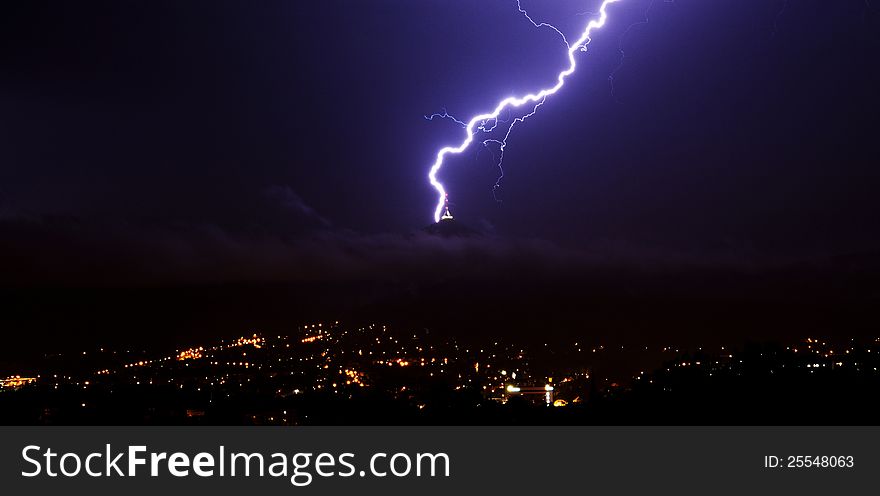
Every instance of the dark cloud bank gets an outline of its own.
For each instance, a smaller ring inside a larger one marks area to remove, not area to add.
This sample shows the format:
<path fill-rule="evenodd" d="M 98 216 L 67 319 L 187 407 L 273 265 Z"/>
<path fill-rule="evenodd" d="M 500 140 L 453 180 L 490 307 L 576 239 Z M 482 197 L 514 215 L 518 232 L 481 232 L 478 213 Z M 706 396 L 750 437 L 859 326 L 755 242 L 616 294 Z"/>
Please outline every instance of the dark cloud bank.
<path fill-rule="evenodd" d="M 294 326 L 313 320 L 377 321 L 422 327 L 457 336 L 501 336 L 520 341 L 555 339 L 637 342 L 725 342 L 816 334 L 861 335 L 876 330 L 880 257 L 870 254 L 790 260 L 742 253 L 711 256 L 664 252 L 611 243 L 590 250 L 567 248 L 548 241 L 481 234 L 463 237 L 443 237 L 420 230 L 399 234 L 361 234 L 334 227 L 288 193 L 283 194 L 298 215 L 288 219 L 292 227 L 287 235 L 188 224 L 152 226 L 70 218 L 3 213 L 0 223 L 0 323 L 7 344 L 0 361 L 10 366 L 35 359 L 18 351 L 34 339 L 44 339 L 51 350 L 105 345 L 171 347 L 250 332 L 289 332 Z"/>
<path fill-rule="evenodd" d="M 333 226 L 289 190 L 277 189 L 270 192 L 297 215 L 288 218 L 292 227 L 287 234 L 229 230 L 212 224 L 165 224 L 160 226 L 58 217 L 6 213 L 0 216 L 0 279 L 6 286 L 27 286 L 114 287 L 244 283 L 293 283 L 312 284 L 366 282 L 428 285 L 459 280 L 474 281 L 500 279 L 561 281 L 589 279 L 611 273 L 647 276 L 704 273 L 753 274 L 781 271 L 815 271 L 871 268 L 875 264 L 873 255 L 845 256 L 782 257 L 746 252 L 693 253 L 636 246 L 627 243 L 603 242 L 588 248 L 571 248 L 536 238 L 513 238 L 478 232 L 468 235 L 439 236 L 422 229 L 405 233 L 363 234 Z"/>

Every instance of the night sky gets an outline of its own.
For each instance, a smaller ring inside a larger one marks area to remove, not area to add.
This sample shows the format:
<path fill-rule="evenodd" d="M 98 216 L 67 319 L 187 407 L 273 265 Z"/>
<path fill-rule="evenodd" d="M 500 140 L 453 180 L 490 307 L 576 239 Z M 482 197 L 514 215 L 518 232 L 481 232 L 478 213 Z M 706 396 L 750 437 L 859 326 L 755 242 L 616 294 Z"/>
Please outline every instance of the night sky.
<path fill-rule="evenodd" d="M 497 173 L 490 154 L 476 146 L 447 164 L 442 174 L 457 220 L 484 234 L 473 239 L 444 239 L 424 235 L 436 198 L 425 176 L 438 148 L 459 142 L 463 131 L 450 121 L 428 121 L 422 116 L 444 110 L 463 119 L 492 108 L 499 98 L 545 86 L 565 64 L 565 48 L 551 31 L 535 29 L 517 12 L 515 0 L 140 1 L 77 2 L 6 0 L 0 7 L 0 279 L 6 308 L 4 330 L 78 335 L 133 325 L 131 315 L 149 313 L 177 334 L 212 324 L 285 326 L 313 314 L 370 307 L 370 312 L 442 314 L 451 321 L 496 322 L 500 303 L 534 306 L 528 316 L 571 314 L 586 301 L 603 300 L 601 322 L 618 331 L 648 324 L 612 318 L 635 307 L 631 295 L 662 312 L 673 329 L 694 304 L 668 305 L 669 295 L 713 295 L 725 302 L 797 288 L 807 294 L 793 303 L 800 309 L 835 300 L 822 325 L 878 302 L 872 280 L 864 281 L 865 267 L 880 267 L 878 120 L 880 116 L 880 7 L 860 0 L 661 0 L 646 0 L 625 0 L 609 8 L 609 24 L 597 33 L 565 88 L 510 136 L 499 203 L 490 191 Z M 532 15 L 575 35 L 598 2 L 582 0 L 522 1 Z M 793 314 L 812 322 L 816 315 L 782 309 L 769 319 L 765 299 L 743 322 L 785 322 Z M 437 301 L 458 301 L 467 317 L 451 318 Z M 718 312 L 714 309 L 690 327 L 702 329 Z M 218 315 L 218 308 L 236 307 L 237 320 Z M 562 318 L 578 331 L 585 318 Z M 551 291 L 537 300 L 528 288 Z"/>

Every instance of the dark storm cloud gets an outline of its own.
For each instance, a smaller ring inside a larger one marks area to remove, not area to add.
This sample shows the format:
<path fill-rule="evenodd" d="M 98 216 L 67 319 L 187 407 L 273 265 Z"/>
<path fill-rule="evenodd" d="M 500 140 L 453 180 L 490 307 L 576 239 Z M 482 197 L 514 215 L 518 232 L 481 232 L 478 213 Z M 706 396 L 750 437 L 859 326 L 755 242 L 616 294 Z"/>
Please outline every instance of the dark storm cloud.
<path fill-rule="evenodd" d="M 624 268 L 629 270 L 690 269 L 706 266 L 747 267 L 752 262 L 738 255 L 723 255 L 698 261 L 690 254 L 652 253 L 613 243 L 590 250 L 566 248 L 549 241 L 530 238 L 508 238 L 485 234 L 443 237 L 420 230 L 402 234 L 366 234 L 328 227 L 327 221 L 287 189 L 282 189 L 284 200 L 294 200 L 302 233 L 293 237 L 230 230 L 207 224 L 181 224 L 162 227 L 89 221 L 70 217 L 38 216 L 7 212 L 0 214 L 0 283 L 11 285 L 105 285 L 204 284 L 227 282 L 312 282 L 323 283 L 368 281 L 409 284 L 430 284 L 445 281 L 474 281 L 513 277 L 523 280 L 571 279 L 590 275 L 591 271 Z M 309 224 L 318 228 L 302 230 Z"/>
<path fill-rule="evenodd" d="M 419 232 L 404 235 L 378 234 L 361 234 L 339 229 L 327 229 L 325 221 L 318 222 L 322 228 L 292 238 L 230 231 L 214 225 L 178 225 L 174 227 L 153 227 L 89 222 L 69 217 L 41 217 L 7 212 L 0 217 L 0 278 L 6 284 L 67 284 L 129 285 L 169 283 L 258 282 L 322 282 L 367 280 L 384 281 L 421 281 L 446 278 L 485 276 L 522 265 L 530 271 L 556 270 L 581 263 L 577 255 L 546 242 L 501 240 L 489 237 L 443 238 Z M 323 219 L 301 203 L 296 203 L 306 223 Z"/>
<path fill-rule="evenodd" d="M 290 187 L 286 186 L 271 186 L 265 190 L 265 195 L 271 200 L 276 202 L 287 211 L 308 223 L 313 223 L 325 227 L 330 227 L 330 221 L 316 212 L 312 207 L 306 204 L 302 197 L 293 191 Z"/>

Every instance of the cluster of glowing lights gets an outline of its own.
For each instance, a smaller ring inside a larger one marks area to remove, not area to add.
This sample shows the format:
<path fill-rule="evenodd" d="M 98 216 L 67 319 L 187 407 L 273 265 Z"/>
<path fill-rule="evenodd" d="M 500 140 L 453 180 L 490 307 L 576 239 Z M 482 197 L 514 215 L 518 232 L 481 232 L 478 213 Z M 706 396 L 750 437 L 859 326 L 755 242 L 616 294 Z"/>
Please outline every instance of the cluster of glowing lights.
<path fill-rule="evenodd" d="M 253 334 L 252 338 L 247 338 L 243 337 L 239 338 L 232 346 L 236 347 L 245 346 L 252 346 L 257 349 L 261 348 L 265 343 L 265 339 L 258 336 L 258 334 Z"/>
<path fill-rule="evenodd" d="M 435 356 L 429 359 L 425 357 L 422 357 L 417 359 L 400 358 L 385 360 L 376 360 L 376 364 L 381 365 L 407 367 L 413 365 L 417 365 L 423 367 L 431 365 L 438 364 L 445 366 L 450 362 L 448 358 L 437 359 Z M 444 371 L 441 367 L 440 372 Z"/>
<path fill-rule="evenodd" d="M 530 114 L 513 120 L 508 130 L 508 135 L 515 124 L 534 114 L 546 98 L 558 92 L 564 85 L 567 78 L 575 72 L 577 66 L 576 55 L 577 51 L 585 51 L 591 40 L 591 32 L 604 26 L 608 17 L 606 10 L 608 6 L 622 0 L 603 0 L 598 10 L 598 16 L 589 21 L 578 39 L 570 43 L 562 36 L 563 40 L 568 48 L 568 67 L 558 73 L 554 85 L 523 96 L 510 96 L 500 101 L 491 112 L 475 115 L 468 122 L 455 121 L 464 125 L 465 137 L 457 146 L 447 146 L 439 150 L 428 174 L 429 181 L 438 194 L 438 200 L 434 213 L 434 222 L 440 222 L 445 213 L 448 200 L 448 195 L 445 187 L 437 177 L 443 166 L 447 156 L 461 154 L 473 143 L 478 132 L 490 132 L 497 126 L 502 113 L 507 109 L 518 108 L 528 104 L 534 104 Z M 558 29 L 546 23 L 536 24 L 520 6 L 520 11 L 534 24 L 538 27 L 544 26 L 552 28 L 562 35 Z M 506 143 L 506 137 L 504 141 L 493 140 L 503 147 Z"/>
<path fill-rule="evenodd" d="M 19 375 L 11 376 L 4 379 L 0 379 L 0 387 L 5 388 L 16 388 L 20 387 L 36 382 L 38 378 L 32 377 L 23 377 Z"/>
<path fill-rule="evenodd" d="M 181 351 L 174 355 L 155 359 L 141 360 L 123 365 L 123 368 L 131 368 L 144 367 L 165 362 L 174 361 L 181 361 L 198 360 L 204 358 L 206 353 L 247 346 L 252 346 L 256 349 L 262 348 L 265 344 L 265 339 L 255 333 L 250 337 L 241 337 L 234 341 L 226 345 L 213 346 L 207 349 L 204 347 L 196 347 Z M 96 375 L 109 375 L 114 372 L 109 369 L 98 370 Z"/>
<path fill-rule="evenodd" d="M 465 367 L 473 363 L 463 357 L 459 359 L 433 354 L 435 346 L 419 343 L 420 336 L 414 333 L 410 336 L 384 335 L 389 330 L 383 325 L 373 325 L 350 331 L 338 331 L 331 322 L 326 328 L 319 324 L 299 327 L 306 336 L 322 336 L 322 346 L 305 357 L 299 357 L 299 362 L 314 364 L 320 371 L 311 386 L 294 389 L 294 395 L 310 390 L 328 390 L 338 394 L 344 393 L 346 388 L 363 388 L 373 386 L 365 372 L 354 366 L 346 356 L 386 355 L 385 360 L 368 359 L 368 363 L 391 367 L 406 367 L 405 370 L 424 369 L 426 375 L 449 374 L 454 378 L 457 371 L 446 368 L 457 363 Z M 125 365 L 131 383 L 136 385 L 169 384 L 181 389 L 189 387 L 195 391 L 224 386 L 245 387 L 252 379 L 230 375 L 240 373 L 227 370 L 223 376 L 208 372 L 195 383 L 182 383 L 177 377 L 155 378 L 134 373 L 137 368 L 164 368 L 178 362 L 181 366 L 191 366 L 190 361 L 204 362 L 208 365 L 245 370 L 263 369 L 265 365 L 252 359 L 241 358 L 222 360 L 218 352 L 238 350 L 250 346 L 277 349 L 291 347 L 291 336 L 277 336 L 277 342 L 261 338 L 257 333 L 232 340 L 224 340 L 211 346 L 201 346 L 177 351 L 164 357 L 146 357 Z M 375 338 L 375 348 L 367 351 L 359 341 L 349 350 L 332 346 L 342 344 L 341 339 L 349 334 L 370 333 L 381 333 L 382 337 L 365 336 L 370 343 Z M 480 380 L 458 370 L 454 388 L 461 389 Z M 489 362 L 498 357 L 491 349 L 471 350 L 452 344 L 457 352 L 486 354 Z M 96 371 L 94 378 L 119 374 L 124 365 L 120 364 L 119 369 L 109 368 Z M 74 377 L 62 377 L 63 381 L 82 388 L 91 387 L 90 381 L 74 382 Z M 504 367 L 495 367 L 493 363 L 481 363 L 483 369 L 499 371 Z M 268 365 L 271 370 L 275 361 L 282 362 L 284 358 L 272 356 Z M 56 373 L 54 384 L 56 390 L 62 385 Z M 242 350 L 238 355 L 248 357 L 249 350 Z M 302 368 L 297 374 L 307 377 L 306 371 Z M 491 375 L 486 380 L 501 380 Z M 345 366 L 336 363 L 345 358 Z M 292 340 L 296 343 L 302 335 Z"/>
<path fill-rule="evenodd" d="M 554 395 L 555 387 L 549 383 L 542 387 L 538 386 L 534 387 L 522 387 L 511 384 L 506 386 L 505 390 L 508 395 L 543 395 L 545 403 L 549 406 L 554 403 Z M 552 381 L 552 377 L 548 380 Z"/>
<path fill-rule="evenodd" d="M 344 369 L 344 374 L 347 378 L 346 385 L 355 384 L 361 387 L 365 387 L 366 385 L 363 380 L 364 374 L 355 370 L 349 369 Z"/>
<path fill-rule="evenodd" d="M 199 359 L 203 357 L 204 347 L 200 347 L 198 348 L 191 348 L 180 352 L 177 357 L 177 361 L 194 360 Z"/>

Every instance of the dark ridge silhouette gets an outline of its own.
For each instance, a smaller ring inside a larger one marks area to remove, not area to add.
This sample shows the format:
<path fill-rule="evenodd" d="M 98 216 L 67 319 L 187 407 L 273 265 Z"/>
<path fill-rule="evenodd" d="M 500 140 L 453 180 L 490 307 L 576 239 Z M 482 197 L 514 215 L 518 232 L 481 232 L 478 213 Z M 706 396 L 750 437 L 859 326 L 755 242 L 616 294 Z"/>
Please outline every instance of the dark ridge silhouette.
<path fill-rule="evenodd" d="M 453 219 L 442 219 L 441 221 L 424 227 L 423 231 L 431 235 L 447 238 L 453 237 L 460 238 L 468 238 L 481 236 L 481 233 Z"/>

